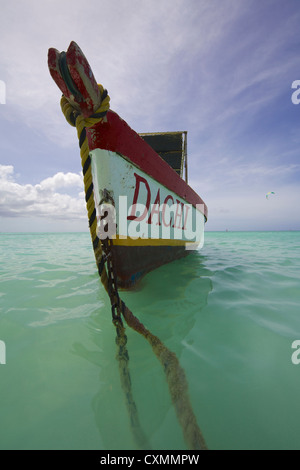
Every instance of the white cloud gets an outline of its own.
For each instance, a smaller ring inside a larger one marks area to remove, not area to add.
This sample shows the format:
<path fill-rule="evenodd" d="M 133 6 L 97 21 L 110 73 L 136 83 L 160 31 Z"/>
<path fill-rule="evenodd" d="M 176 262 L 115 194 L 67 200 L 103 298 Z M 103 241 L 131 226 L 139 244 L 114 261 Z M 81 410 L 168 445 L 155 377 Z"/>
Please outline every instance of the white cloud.
<path fill-rule="evenodd" d="M 80 175 L 72 173 L 58 173 L 53 176 L 46 179 L 35 185 L 29 184 L 19 184 L 15 179 L 13 166 L 9 165 L 0 165 L 0 216 L 5 217 L 37 217 L 55 219 L 82 219 L 86 217 L 85 205 L 82 179 Z M 79 193 L 75 197 L 67 193 L 66 190 L 75 190 Z M 65 191 L 58 193 L 58 189 Z"/>
<path fill-rule="evenodd" d="M 20 122 L 28 127 L 28 144 L 34 140 L 34 151 L 43 148 L 43 173 L 51 174 L 53 166 L 52 154 L 47 155 L 47 139 L 54 141 L 58 152 L 69 163 L 62 148 L 71 147 L 78 149 L 76 131 L 65 121 L 59 106 L 60 92 L 50 76 L 47 65 L 47 53 L 49 46 L 65 51 L 71 40 L 75 40 L 86 54 L 97 80 L 107 87 L 111 100 L 111 107 L 138 132 L 173 130 L 188 130 L 189 173 L 193 179 L 191 183 L 208 204 L 210 215 L 216 206 L 216 214 L 224 214 L 223 204 L 217 204 L 225 195 L 232 198 L 231 203 L 237 204 L 235 194 L 249 194 L 254 189 L 263 193 L 281 186 L 296 173 L 299 143 L 298 132 L 299 121 L 292 123 L 292 114 L 296 109 L 291 102 L 291 83 L 299 78 L 296 42 L 300 13 L 292 3 L 279 9 L 274 8 L 270 0 L 258 3 L 235 0 L 102 0 L 100 8 L 98 0 L 90 0 L 84 4 L 76 0 L 46 0 L 42 2 L 10 0 L 1 6 L 2 22 L 0 48 L 1 78 L 6 84 L 6 106 L 1 108 L 1 119 L 11 120 L 15 130 Z M 36 184 L 20 185 L 11 165 L 2 166 L 2 181 L 0 191 L 1 211 L 13 214 L 51 214 L 57 217 L 78 213 L 83 194 L 78 195 L 80 175 L 73 173 L 59 173 Z M 0 144 L 1 155 L 7 155 L 7 150 L 19 135 L 6 135 Z M 26 159 L 14 149 L 14 154 L 10 162 L 21 172 Z M 23 153 L 32 152 L 29 144 Z M 239 219 L 237 206 L 233 213 Z M 286 112 L 284 99 L 290 107 Z"/>
<path fill-rule="evenodd" d="M 14 172 L 14 169 L 12 165 L 0 165 L 0 180 L 1 182 L 6 180 L 10 180 L 11 179 Z"/>
<path fill-rule="evenodd" d="M 40 2 L 29 0 L 22 2 L 12 0 L 1 7 L 1 12 L 4 19 L 1 32 L 0 53 L 1 64 L 7 86 L 7 118 L 13 119 L 22 117 L 28 125 L 44 131 L 47 136 L 63 146 L 71 143 L 75 137 L 61 114 L 59 103 L 61 93 L 51 78 L 47 66 L 47 53 L 49 46 L 65 51 L 71 40 L 76 40 L 88 58 L 97 80 L 107 88 L 111 98 L 111 106 L 133 126 L 138 125 L 140 131 L 151 130 L 168 116 L 176 116 L 183 112 L 188 115 L 187 96 L 201 85 L 197 76 L 198 68 L 212 45 L 217 43 L 236 16 L 240 8 L 238 4 L 232 4 L 229 10 L 226 5 L 211 6 L 205 1 L 191 1 L 188 6 L 186 0 L 129 0 L 131 2 L 102 0 L 100 10 L 98 1 L 91 0 L 86 4 L 76 1 L 47 0 Z M 188 83 L 191 65 L 196 66 L 193 71 L 192 88 L 179 86 L 178 81 L 183 75 Z M 89 40 L 91 31 L 95 40 Z"/>
<path fill-rule="evenodd" d="M 66 173 L 59 172 L 51 177 L 45 178 L 47 179 L 42 180 L 40 184 L 35 186 L 37 190 L 43 190 L 54 191 L 58 189 L 70 187 L 75 186 L 82 187 L 82 175 L 76 174 L 70 172 Z"/>
<path fill-rule="evenodd" d="M 6 19 L 1 30 L 0 55 L 2 68 L 7 86 L 7 118 L 13 119 L 22 117 L 28 125 L 40 129 L 60 146 L 70 145 L 76 138 L 74 132 L 64 120 L 59 107 L 60 92 L 51 78 L 47 66 L 47 51 L 50 46 L 65 51 L 72 39 L 76 40 L 87 56 L 97 79 L 107 88 L 111 98 L 111 107 L 139 131 L 162 130 L 162 126 L 187 124 L 189 128 L 209 130 L 213 123 L 222 127 L 237 114 L 248 112 L 256 112 L 281 92 L 280 82 L 293 68 L 297 60 L 297 56 L 278 61 L 277 51 L 290 40 L 296 19 L 280 32 L 276 32 L 276 42 L 272 36 L 267 37 L 261 27 L 240 36 L 237 42 L 234 33 L 240 21 L 247 23 L 247 15 L 253 15 L 252 7 L 237 1 L 225 1 L 219 2 L 175 0 L 132 0 L 128 2 L 113 0 L 102 0 L 100 10 L 97 1 L 91 0 L 85 5 L 77 1 L 46 0 L 42 2 L 31 0 L 22 3 L 12 0 L 2 7 L 2 16 Z M 96 39 L 92 41 L 86 33 L 86 24 Z M 247 97 L 250 88 L 251 100 Z M 257 90 L 253 99 L 253 89 Z"/>

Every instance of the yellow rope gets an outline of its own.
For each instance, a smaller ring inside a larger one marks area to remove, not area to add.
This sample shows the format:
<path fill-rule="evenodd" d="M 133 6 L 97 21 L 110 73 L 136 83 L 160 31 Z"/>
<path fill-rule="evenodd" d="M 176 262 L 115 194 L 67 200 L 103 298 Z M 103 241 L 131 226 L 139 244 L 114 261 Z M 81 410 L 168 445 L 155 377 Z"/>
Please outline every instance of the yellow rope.
<path fill-rule="evenodd" d="M 86 165 L 89 157 L 89 148 L 87 139 L 85 135 L 85 128 L 94 126 L 94 125 L 103 120 L 103 117 L 92 118 L 94 117 L 85 118 L 71 105 L 64 95 L 61 97 L 61 109 L 68 123 L 77 129 L 77 134 L 80 145 L 81 162 L 83 170 L 84 176 L 83 178 L 85 195 L 89 194 L 88 199 L 86 196 L 86 206 L 88 215 L 88 219 L 90 223 L 90 233 L 94 249 L 94 251 L 97 267 L 99 267 L 103 254 L 101 243 L 97 235 L 97 220 L 96 215 L 92 220 L 92 217 L 96 210 L 95 207 L 94 195 L 92 189 L 89 193 L 89 188 L 91 188 L 93 183 L 91 165 Z M 96 110 L 95 114 L 108 112 L 110 99 L 108 94 L 101 103 L 100 107 Z M 105 269 L 103 269 L 101 275 L 101 281 L 107 292 L 108 290 L 108 277 Z M 102 85 L 98 85 L 102 97 L 104 91 Z M 81 141 L 83 133 L 85 138 Z"/>
<path fill-rule="evenodd" d="M 118 308 L 122 313 L 128 325 L 146 338 L 164 368 L 171 396 L 188 448 L 192 450 L 202 450 L 207 449 L 205 441 L 199 428 L 188 395 L 188 386 L 185 375 L 175 354 L 168 350 L 162 342 L 148 330 L 144 326 L 132 313 L 117 296 L 112 303 L 117 303 Z M 102 265 L 103 253 L 101 242 L 97 235 L 97 221 L 93 189 L 93 183 L 89 152 L 89 148 L 85 129 L 101 122 L 109 107 L 109 98 L 102 86 L 98 85 L 101 94 L 104 98 L 93 116 L 85 119 L 68 101 L 63 95 L 61 99 L 61 109 L 68 123 L 76 128 L 79 141 L 81 160 L 84 178 L 84 186 L 90 231 L 96 262 L 104 289 L 109 293 L 109 282 L 106 269 L 99 269 Z M 146 441 L 140 428 L 135 405 L 132 398 L 130 378 L 128 368 L 128 354 L 126 348 L 126 340 L 125 330 L 122 324 L 116 323 L 118 342 L 122 347 L 119 351 L 119 364 L 121 375 L 121 383 L 127 395 L 127 405 L 131 413 L 131 424 L 136 438 L 139 434 L 140 440 Z"/>
<path fill-rule="evenodd" d="M 84 189 L 86 198 L 86 205 L 88 216 L 91 237 L 93 245 L 96 262 L 102 283 L 109 294 L 109 279 L 104 265 L 99 272 L 99 267 L 102 263 L 103 252 L 101 242 L 98 237 L 97 232 L 97 221 L 93 188 L 93 183 L 88 142 L 86 136 L 85 128 L 93 126 L 104 119 L 101 117 L 93 117 L 85 118 L 76 111 L 64 96 L 61 97 L 61 109 L 69 124 L 76 127 L 80 148 L 81 161 L 83 172 Z M 126 346 L 127 339 L 123 325 L 121 321 L 115 321 L 117 335 L 116 342 L 118 346 L 117 358 L 119 363 L 121 385 L 125 393 L 126 403 L 130 417 L 130 425 L 136 442 L 139 448 L 146 449 L 150 449 L 145 435 L 140 425 L 136 406 L 133 397 L 131 387 L 131 381 L 128 364 L 129 357 Z M 102 101 L 100 106 L 95 113 L 101 115 L 105 114 L 109 108 L 109 96 L 107 95 Z M 104 90 L 102 85 L 98 85 L 102 97 Z M 120 300 L 115 298 L 113 304 Z"/>

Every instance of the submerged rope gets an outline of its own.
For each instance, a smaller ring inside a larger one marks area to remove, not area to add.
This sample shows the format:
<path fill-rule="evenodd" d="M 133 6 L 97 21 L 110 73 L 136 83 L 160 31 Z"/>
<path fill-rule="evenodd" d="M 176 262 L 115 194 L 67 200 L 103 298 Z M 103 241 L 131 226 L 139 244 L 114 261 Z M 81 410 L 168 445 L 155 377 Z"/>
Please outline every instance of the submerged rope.
<path fill-rule="evenodd" d="M 190 450 L 207 450 L 206 443 L 199 427 L 190 402 L 188 391 L 188 385 L 185 373 L 183 369 L 180 365 L 175 353 L 171 352 L 161 341 L 158 337 L 155 336 L 148 330 L 144 326 L 132 313 L 125 305 L 123 314 L 127 324 L 136 331 L 144 336 L 150 344 L 155 354 L 163 366 L 166 376 L 172 401 L 177 415 L 178 420 L 182 428 L 185 441 Z"/>
<path fill-rule="evenodd" d="M 121 384 L 123 390 L 126 398 L 126 404 L 130 418 L 130 424 L 133 436 L 137 444 L 140 449 L 148 450 L 152 449 L 148 442 L 145 434 L 142 428 L 139 420 L 138 411 L 133 397 L 130 374 L 128 365 L 129 357 L 126 345 L 127 343 L 127 337 L 124 331 L 120 331 L 125 327 L 117 327 L 117 333 L 116 342 L 119 348 L 118 350 L 117 357 L 119 365 L 119 368 Z"/>
<path fill-rule="evenodd" d="M 114 318 L 117 334 L 116 341 L 119 347 L 117 357 L 119 361 L 121 384 L 126 396 L 132 429 L 139 446 L 143 448 L 149 448 L 139 422 L 136 405 L 133 399 L 128 363 L 129 358 L 126 346 L 127 340 L 121 318 L 121 313 L 130 327 L 145 337 L 150 344 L 155 354 L 163 366 L 169 388 L 170 393 L 185 440 L 189 449 L 194 450 L 207 449 L 205 441 L 199 428 L 190 401 L 188 393 L 188 386 L 185 374 L 175 354 L 167 349 L 165 345 L 145 327 L 132 313 L 116 293 L 111 294 L 109 277 L 105 268 L 106 255 L 103 251 L 101 242 L 97 234 L 97 218 L 94 197 L 91 161 L 86 133 L 86 128 L 93 126 L 103 120 L 109 108 L 109 97 L 102 85 L 98 85 L 101 96 L 101 104 L 94 114 L 87 118 L 81 115 L 69 102 L 63 94 L 61 101 L 61 109 L 68 123 L 76 128 L 79 142 L 87 212 L 88 216 L 90 233 L 92 241 L 96 263 L 101 281 L 110 298 L 113 308 L 117 308 L 118 315 Z"/>

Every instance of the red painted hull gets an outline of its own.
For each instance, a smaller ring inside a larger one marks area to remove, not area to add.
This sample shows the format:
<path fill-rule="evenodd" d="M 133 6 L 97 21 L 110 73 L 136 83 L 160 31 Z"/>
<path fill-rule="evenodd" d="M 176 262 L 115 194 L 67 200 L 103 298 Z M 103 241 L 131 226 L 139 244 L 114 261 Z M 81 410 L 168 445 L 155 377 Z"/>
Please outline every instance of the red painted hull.
<path fill-rule="evenodd" d="M 205 218 L 207 218 L 207 207 L 200 197 L 154 150 L 113 111 L 108 111 L 106 121 L 98 124 L 94 127 L 88 129 L 87 134 L 90 150 L 97 149 L 103 149 L 115 152 L 121 155 L 161 184 L 181 197 L 188 203 L 196 207 L 196 204 L 203 205 Z"/>
<path fill-rule="evenodd" d="M 141 180 L 148 185 L 147 179 L 156 182 L 158 189 L 157 194 L 167 194 L 166 199 L 171 198 L 176 201 L 177 199 L 193 206 L 201 205 L 205 221 L 207 216 L 207 208 L 203 201 L 171 167 L 135 132 L 114 112 L 110 111 L 107 114 L 107 121 L 87 130 L 88 141 L 92 156 L 92 162 L 95 167 L 94 171 L 95 183 L 95 197 L 98 205 L 103 189 L 109 187 L 110 194 L 124 194 L 124 190 L 117 188 L 124 178 L 117 174 L 121 164 L 125 165 L 136 178 L 135 185 L 130 185 L 131 191 L 131 203 L 135 204 Z M 113 239 L 113 256 L 119 287 L 130 288 L 147 273 L 165 264 L 190 254 L 184 242 L 172 239 L 168 240 L 150 240 L 135 241 L 131 239 Z M 119 164 L 108 168 L 108 162 L 100 161 L 101 151 L 108 154 L 107 160 L 119 158 Z M 106 170 L 106 179 L 103 180 L 103 174 Z M 153 200 L 156 197 L 152 194 Z M 97 179 L 97 170 L 99 175 Z"/>

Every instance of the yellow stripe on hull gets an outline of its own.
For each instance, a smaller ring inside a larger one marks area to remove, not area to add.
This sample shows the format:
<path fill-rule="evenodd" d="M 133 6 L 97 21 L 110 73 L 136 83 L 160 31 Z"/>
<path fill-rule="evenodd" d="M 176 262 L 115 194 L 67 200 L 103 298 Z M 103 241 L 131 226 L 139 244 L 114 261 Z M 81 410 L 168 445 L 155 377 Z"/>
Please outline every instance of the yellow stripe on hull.
<path fill-rule="evenodd" d="M 113 245 L 120 246 L 188 246 L 194 246 L 198 244 L 197 242 L 189 242 L 185 240 L 175 239 L 170 239 L 138 238 L 136 239 L 129 237 L 115 235 L 115 237 L 112 237 Z"/>

